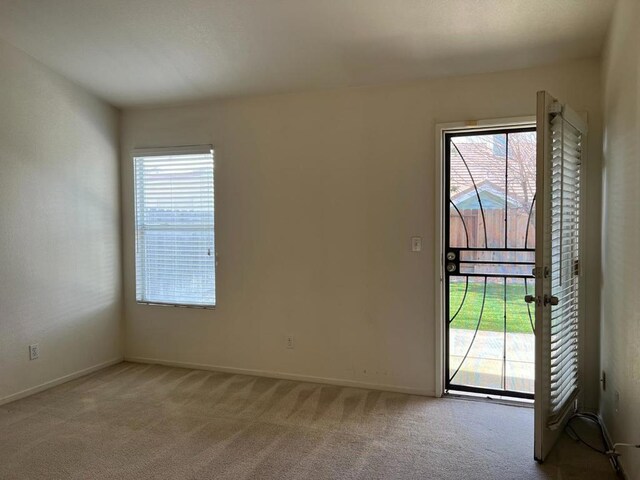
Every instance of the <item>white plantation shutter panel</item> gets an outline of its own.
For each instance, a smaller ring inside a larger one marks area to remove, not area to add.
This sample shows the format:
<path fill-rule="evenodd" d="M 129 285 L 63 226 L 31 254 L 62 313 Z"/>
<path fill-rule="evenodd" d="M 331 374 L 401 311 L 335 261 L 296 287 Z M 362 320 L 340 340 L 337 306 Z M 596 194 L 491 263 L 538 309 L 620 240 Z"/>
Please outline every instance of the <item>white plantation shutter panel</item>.
<path fill-rule="evenodd" d="M 539 461 L 544 461 L 561 435 L 571 413 L 580 407 L 582 384 L 582 342 L 584 311 L 583 279 L 579 261 L 583 255 L 582 248 L 585 185 L 584 181 L 587 138 L 587 122 L 566 104 L 561 103 L 546 91 L 538 91 L 537 96 L 537 160 L 536 239 L 535 298 L 527 297 L 526 302 L 535 302 L 536 310 L 535 342 L 536 346 L 536 371 L 534 417 L 534 456 Z"/>
<path fill-rule="evenodd" d="M 191 306 L 212 307 L 216 305 L 215 276 L 214 196 L 214 156 L 211 146 L 199 146 L 149 150 L 138 150 L 134 152 L 136 256 L 136 298 L 138 302 L 145 303 Z"/>
<path fill-rule="evenodd" d="M 561 112 L 551 118 L 551 223 L 551 292 L 558 300 L 558 304 L 551 307 L 550 330 L 550 364 L 549 421 L 550 426 L 561 421 L 566 410 L 579 391 L 579 349 L 580 341 L 579 282 L 578 267 L 579 263 L 581 166 L 583 142 L 583 133 L 569 122 Z"/>

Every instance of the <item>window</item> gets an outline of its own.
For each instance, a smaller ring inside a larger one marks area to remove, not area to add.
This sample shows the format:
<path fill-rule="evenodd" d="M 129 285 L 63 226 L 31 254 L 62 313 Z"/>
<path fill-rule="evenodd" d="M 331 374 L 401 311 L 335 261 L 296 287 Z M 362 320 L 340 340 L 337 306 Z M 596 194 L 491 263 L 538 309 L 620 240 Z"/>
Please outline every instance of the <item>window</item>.
<path fill-rule="evenodd" d="M 141 303 L 204 307 L 213 307 L 216 303 L 215 278 L 214 193 L 214 154 L 211 146 L 199 146 L 164 149 L 147 149 L 134 151 L 136 258 L 136 300 Z"/>

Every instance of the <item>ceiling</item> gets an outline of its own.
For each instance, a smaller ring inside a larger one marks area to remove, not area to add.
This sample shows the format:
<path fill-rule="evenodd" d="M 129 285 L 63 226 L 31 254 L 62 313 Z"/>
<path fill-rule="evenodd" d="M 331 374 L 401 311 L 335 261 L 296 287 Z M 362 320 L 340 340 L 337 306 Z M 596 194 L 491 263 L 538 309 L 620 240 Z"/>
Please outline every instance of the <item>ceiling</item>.
<path fill-rule="evenodd" d="M 263 93 L 287 92 L 352 85 L 364 85 L 521 68 L 600 54 L 615 0 L 0 0 L 0 38 L 18 47 L 56 71 L 118 107 L 192 102 L 199 99 Z"/>

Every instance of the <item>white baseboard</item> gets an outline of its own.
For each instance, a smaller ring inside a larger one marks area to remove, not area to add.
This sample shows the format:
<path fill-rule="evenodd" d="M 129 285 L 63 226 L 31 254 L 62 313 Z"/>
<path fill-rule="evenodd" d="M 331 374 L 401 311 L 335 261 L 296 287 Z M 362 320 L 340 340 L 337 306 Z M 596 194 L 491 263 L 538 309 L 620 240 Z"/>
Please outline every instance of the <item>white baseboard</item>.
<path fill-rule="evenodd" d="M 392 385 L 370 383 L 341 379 L 321 377 L 272 371 L 250 369 L 185 362 L 164 360 L 151 358 L 129 356 L 125 356 L 124 360 L 129 362 L 151 364 L 156 364 L 168 366 L 222 372 L 272 378 L 333 385 L 340 386 L 384 391 L 434 397 L 436 392 L 431 390 Z"/>
<path fill-rule="evenodd" d="M 124 360 L 123 357 L 118 357 L 107 361 L 54 379 L 7 396 L 0 398 L 0 405 L 6 404 L 37 393 L 89 374 L 106 367 L 120 363 Z"/>

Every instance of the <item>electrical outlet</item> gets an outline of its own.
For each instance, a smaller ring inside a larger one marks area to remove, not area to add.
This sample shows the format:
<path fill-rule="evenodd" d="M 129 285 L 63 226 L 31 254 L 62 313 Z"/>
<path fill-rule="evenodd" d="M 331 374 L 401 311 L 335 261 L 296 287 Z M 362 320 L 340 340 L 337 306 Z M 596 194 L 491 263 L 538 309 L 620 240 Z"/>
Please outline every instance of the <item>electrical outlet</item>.
<path fill-rule="evenodd" d="M 29 356 L 30 360 L 35 360 L 39 358 L 39 344 L 31 344 L 33 345 L 29 345 Z"/>
<path fill-rule="evenodd" d="M 291 335 L 287 335 L 286 338 L 286 348 L 289 349 L 293 349 L 294 347 L 294 337 Z"/>

